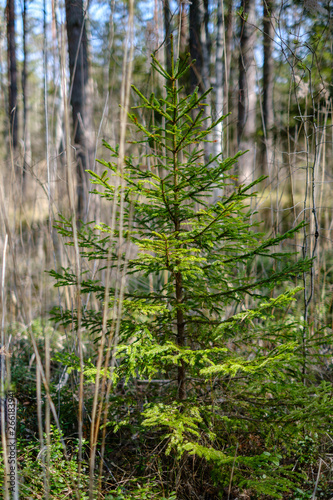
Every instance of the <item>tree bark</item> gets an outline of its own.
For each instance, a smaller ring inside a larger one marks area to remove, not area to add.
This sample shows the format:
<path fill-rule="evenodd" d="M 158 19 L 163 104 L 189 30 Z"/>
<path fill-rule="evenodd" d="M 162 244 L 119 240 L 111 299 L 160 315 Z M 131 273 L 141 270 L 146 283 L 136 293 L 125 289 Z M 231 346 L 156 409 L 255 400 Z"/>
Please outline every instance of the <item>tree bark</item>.
<path fill-rule="evenodd" d="M 91 91 L 89 87 L 88 59 L 87 46 L 87 34 L 85 24 L 85 19 L 82 0 L 66 0 L 66 19 L 70 74 L 71 86 L 70 103 L 72 107 L 72 112 L 74 136 L 74 144 L 76 149 L 77 171 L 77 211 L 78 219 L 84 220 L 85 214 L 87 207 L 87 177 L 85 171 L 93 166 L 93 160 L 94 148 L 93 137 Z"/>
<path fill-rule="evenodd" d="M 18 141 L 18 121 L 17 98 L 17 74 L 16 55 L 15 32 L 15 5 L 14 0 L 7 0 L 6 10 L 7 32 L 7 47 L 8 69 L 9 95 L 8 98 L 9 110 L 10 135 L 12 151 L 13 152 L 17 149 Z"/>
<path fill-rule="evenodd" d="M 169 74 L 171 73 L 171 47 L 170 43 L 171 23 L 171 15 L 169 3 L 169 0 L 163 0 L 163 14 L 164 22 L 165 44 L 165 55 L 166 67 Z"/>
<path fill-rule="evenodd" d="M 209 19 L 208 8 L 208 0 L 193 0 L 190 6 L 189 24 L 189 35 L 191 59 L 196 61 L 191 65 L 190 74 L 190 85 L 192 93 L 196 87 L 199 87 L 199 93 L 203 93 L 210 88 L 209 68 L 210 56 L 210 42 L 208 30 L 208 23 Z M 212 153 L 212 145 L 208 142 L 204 143 L 205 157 L 205 162 L 208 162 L 210 154 Z M 206 118 L 211 117 L 211 95 L 206 100 L 208 105 L 204 109 L 204 114 Z M 212 140 L 211 133 L 207 137 L 208 140 Z M 206 120 L 208 126 L 211 120 Z"/>
<path fill-rule="evenodd" d="M 224 85 L 224 106 L 225 114 L 229 113 L 230 70 L 231 63 L 232 47 L 232 43 L 234 20 L 234 9 L 233 0 L 226 0 L 226 13 L 224 27 L 225 25 L 225 40 L 224 55 L 225 53 L 224 62 L 225 66 Z M 226 137 L 226 157 L 230 156 L 230 137 L 229 120 L 228 116 L 225 123 Z"/>
<path fill-rule="evenodd" d="M 28 56 L 27 47 L 27 0 L 23 0 L 22 20 L 23 40 L 23 53 L 22 76 L 21 80 L 22 84 L 23 112 L 23 149 L 23 160 L 22 183 L 22 187 L 24 191 L 26 182 L 26 172 L 29 166 L 28 158 L 31 158 L 31 145 L 30 134 L 28 126 L 28 117 L 27 94 L 27 60 Z"/>
<path fill-rule="evenodd" d="M 208 2 L 201 0 L 193 0 L 190 6 L 190 12 L 189 19 L 190 23 L 189 30 L 190 52 L 192 60 L 197 61 L 191 67 L 190 76 L 191 88 L 191 92 L 198 86 L 201 93 L 208 89 L 210 85 L 209 76 L 209 40 L 207 39 L 208 27 Z"/>
<path fill-rule="evenodd" d="M 273 98 L 273 86 L 274 64 L 272 55 L 274 35 L 274 27 L 272 14 L 274 7 L 274 0 L 264 0 L 263 15 L 263 29 L 264 33 L 263 46 L 264 57 L 263 68 L 263 120 L 265 143 L 264 168 L 264 173 L 272 174 L 274 154 L 273 133 L 274 121 Z"/>
<path fill-rule="evenodd" d="M 179 1 L 180 17 L 181 26 L 180 33 L 180 56 L 184 56 L 185 54 L 188 41 L 188 25 L 187 27 L 188 20 L 187 22 L 188 16 L 186 10 L 186 4 L 181 0 Z"/>
<path fill-rule="evenodd" d="M 223 5 L 223 0 L 217 0 L 217 13 L 216 36 L 216 46 L 215 69 L 216 80 L 215 87 L 215 110 L 213 118 L 216 120 L 220 118 L 223 113 L 224 103 L 224 77 L 225 73 L 224 56 L 224 28 Z M 214 142 L 212 145 L 212 152 L 214 157 L 223 152 L 223 131 L 224 123 L 220 122 L 214 129 Z M 222 189 L 214 189 L 213 198 L 214 204 L 222 194 Z"/>
<path fill-rule="evenodd" d="M 215 119 L 218 119 L 223 113 L 224 95 L 223 97 L 224 75 L 224 65 L 223 61 L 224 45 L 224 28 L 223 17 L 222 0 L 218 0 L 217 5 L 217 12 L 216 55 L 216 62 L 215 66 L 216 74 L 215 94 L 216 98 L 215 105 Z M 215 127 L 214 156 L 222 152 L 223 146 L 223 121 Z"/>
<path fill-rule="evenodd" d="M 255 20 L 255 0 L 242 0 L 242 6 L 243 10 L 242 17 L 240 37 L 239 76 L 238 124 L 237 129 L 237 136 L 238 148 L 241 150 L 250 150 L 247 154 L 241 157 L 238 162 L 238 172 L 240 184 L 252 181 L 255 168 L 255 151 L 254 138 L 256 130 L 256 106 L 257 102 L 256 89 L 256 67 L 254 55 L 254 49 L 256 37 Z"/>

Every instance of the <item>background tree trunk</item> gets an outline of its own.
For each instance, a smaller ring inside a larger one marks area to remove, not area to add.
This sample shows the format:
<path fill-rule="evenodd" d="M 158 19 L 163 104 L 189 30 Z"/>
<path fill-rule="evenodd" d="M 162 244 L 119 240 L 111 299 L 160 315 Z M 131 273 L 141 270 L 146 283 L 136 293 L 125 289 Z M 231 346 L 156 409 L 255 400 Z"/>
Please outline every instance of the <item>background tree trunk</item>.
<path fill-rule="evenodd" d="M 210 58 L 210 44 L 208 28 L 209 15 L 208 14 L 208 0 L 193 0 L 190 6 L 189 25 L 189 38 L 191 59 L 195 61 L 190 70 L 190 83 L 191 93 L 198 85 L 199 89 L 199 93 L 203 93 L 210 88 L 209 66 Z M 207 105 L 204 110 L 206 118 L 212 115 L 211 104 L 211 94 L 207 99 Z M 205 161 L 207 162 L 212 149 L 211 143 L 205 143 Z M 208 141 L 213 137 L 207 136 Z M 207 120 L 207 125 L 210 123 Z"/>
<path fill-rule="evenodd" d="M 216 38 L 216 50 L 215 73 L 216 77 L 215 90 L 215 107 L 214 120 L 220 118 L 223 113 L 224 101 L 224 76 L 225 72 L 224 61 L 224 29 L 223 6 L 222 0 L 217 0 L 217 15 Z M 214 142 L 212 146 L 213 156 L 216 156 L 222 152 L 223 152 L 223 131 L 224 123 L 220 122 L 214 129 Z M 214 202 L 216 202 L 219 196 L 222 196 L 222 191 L 219 189 L 215 189 L 213 195 Z"/>
<path fill-rule="evenodd" d="M 181 0 L 179 1 L 180 17 L 181 24 L 180 35 L 180 56 L 184 56 L 185 54 L 188 41 L 188 14 L 186 10 L 186 4 Z"/>
<path fill-rule="evenodd" d="M 217 5 L 217 16 L 216 39 L 216 61 L 215 68 L 216 74 L 215 97 L 216 95 L 215 108 L 215 114 L 214 119 L 218 119 L 223 113 L 224 95 L 223 97 L 224 73 L 224 66 L 223 62 L 224 48 L 224 28 L 223 17 L 222 0 L 218 0 Z M 223 122 L 222 122 L 216 126 L 215 131 L 214 156 L 223 151 Z"/>
<path fill-rule="evenodd" d="M 232 49 L 233 27 L 234 23 L 233 0 L 226 0 L 226 15 L 224 19 L 224 34 L 225 38 L 224 57 L 225 70 L 224 77 L 224 110 L 225 114 L 229 114 L 229 100 L 230 82 L 229 80 L 230 76 L 230 72 Z M 229 120 L 228 116 L 225 123 L 226 138 L 226 156 L 230 156 L 230 139 Z M 223 4 L 222 7 L 223 10 Z"/>
<path fill-rule="evenodd" d="M 197 85 L 201 93 L 208 89 L 210 85 L 209 76 L 209 41 L 207 38 L 208 26 L 208 2 L 201 0 L 193 0 L 190 6 L 190 10 L 189 21 L 190 21 L 189 30 L 190 52 L 192 60 L 195 59 L 195 63 L 191 68 L 190 80 L 191 84 L 191 90 L 192 92 Z"/>
<path fill-rule="evenodd" d="M 255 168 L 255 151 L 254 138 L 256 130 L 256 106 L 257 102 L 256 89 L 256 65 L 254 55 L 254 49 L 256 37 L 255 0 L 242 0 L 242 8 L 243 8 L 240 37 L 239 72 L 239 89 L 238 112 L 237 141 L 239 150 L 250 150 L 247 154 L 241 157 L 238 162 L 239 183 L 250 182 L 253 180 L 253 175 Z"/>
<path fill-rule="evenodd" d="M 6 9 L 7 33 L 7 46 L 8 68 L 8 75 L 9 91 L 8 99 L 10 131 L 10 135 L 12 151 L 13 152 L 17 149 L 18 139 L 18 122 L 17 99 L 17 74 L 16 55 L 15 32 L 15 5 L 14 0 L 7 0 Z"/>
<path fill-rule="evenodd" d="M 274 1 L 270 0 L 264 0 L 263 15 L 263 26 L 264 36 L 263 43 L 264 60 L 263 67 L 263 120 L 265 143 L 264 168 L 264 173 L 272 174 L 274 155 L 273 133 L 274 121 L 273 98 L 273 83 L 274 61 L 272 56 L 274 35 L 274 27 L 272 14 L 274 7 Z"/>
<path fill-rule="evenodd" d="M 170 75 L 171 68 L 171 48 L 170 41 L 171 25 L 171 15 L 169 3 L 169 0 L 163 0 L 163 14 L 164 22 L 165 44 L 165 58 L 167 71 L 168 71 Z"/>
<path fill-rule="evenodd" d="M 28 110 L 27 79 L 27 61 L 28 57 L 27 44 L 27 0 L 23 0 L 22 20 L 23 40 L 23 52 L 22 75 L 21 81 L 22 83 L 23 114 L 23 160 L 22 183 L 22 187 L 24 191 L 26 182 L 26 172 L 30 165 L 31 157 L 31 140 L 30 131 L 28 125 Z"/>
<path fill-rule="evenodd" d="M 87 178 L 85 170 L 93 167 L 93 157 L 94 151 L 92 133 L 92 123 L 91 92 L 89 86 L 87 43 L 87 36 L 85 24 L 85 19 L 82 0 L 66 0 L 66 18 L 70 72 L 71 86 L 70 102 L 72 107 L 73 126 L 74 134 L 74 143 L 77 151 L 76 155 L 77 163 L 77 202 L 78 218 L 83 220 L 87 206 Z"/>

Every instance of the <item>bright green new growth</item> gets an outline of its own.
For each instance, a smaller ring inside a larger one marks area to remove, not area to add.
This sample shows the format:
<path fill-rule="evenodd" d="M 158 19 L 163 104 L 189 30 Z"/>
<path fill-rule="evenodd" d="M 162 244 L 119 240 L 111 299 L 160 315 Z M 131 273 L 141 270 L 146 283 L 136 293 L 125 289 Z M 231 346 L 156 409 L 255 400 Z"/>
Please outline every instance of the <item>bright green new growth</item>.
<path fill-rule="evenodd" d="M 120 198 L 120 190 L 125 188 L 125 239 L 135 245 L 137 252 L 127 265 L 128 282 L 124 297 L 114 381 L 125 380 L 128 388 L 141 379 L 160 380 L 160 390 L 146 392 L 143 412 L 125 420 L 111 407 L 110 424 L 117 430 L 129 424 L 142 434 L 163 428 L 167 455 L 174 449 L 178 458 L 195 455 L 213 464 L 214 482 L 222 488 L 229 485 L 231 466 L 235 467 L 234 480 L 238 486 L 250 489 L 258 494 L 277 498 L 297 484 L 300 475 L 280 463 L 284 439 L 297 441 L 300 429 L 313 428 L 313 418 L 307 419 L 303 411 L 311 394 L 316 391 L 316 411 L 329 415 L 326 386 L 306 388 L 302 383 L 299 348 L 301 340 L 300 325 L 293 312 L 294 296 L 301 288 L 282 289 L 283 284 L 310 268 L 311 261 L 297 260 L 293 254 L 281 253 L 278 247 L 302 227 L 296 226 L 283 235 L 267 238 L 257 231 L 249 205 L 251 198 L 255 199 L 253 189 L 262 179 L 240 187 L 231 172 L 240 154 L 223 160 L 222 153 L 205 163 L 203 142 L 219 121 L 207 126 L 203 111 L 204 101 L 209 91 L 200 97 L 197 92 L 184 98 L 184 89 L 178 86 L 180 78 L 188 69 L 188 61 L 174 63 L 173 57 L 170 75 L 153 56 L 152 66 L 166 81 L 166 98 L 158 98 L 153 94 L 147 99 L 138 89 L 132 87 L 142 104 L 132 109 L 141 108 L 152 115 L 155 126 L 149 127 L 140 121 L 135 111 L 129 116 L 139 135 L 132 148 L 142 156 L 126 156 L 121 174 L 118 167 L 118 149 L 105 144 L 111 155 L 111 161 L 99 161 L 106 169 L 101 176 L 91 171 L 93 182 L 104 189 L 98 195 L 110 201 Z M 101 261 L 103 269 L 112 243 L 112 269 L 116 269 L 118 256 L 117 232 L 102 224 L 97 229 L 88 224 L 80 229 L 79 242 L 83 258 Z M 85 309 L 82 313 L 82 326 L 95 337 L 101 331 L 102 305 L 100 311 Z M 106 289 L 99 278 L 88 279 L 82 274 L 81 293 L 94 293 L 102 304 Z M 261 447 L 243 453 L 239 447 L 242 437 L 256 431 L 262 441 Z M 59 286 L 77 283 L 75 275 L 65 269 L 62 275 L 53 272 Z M 54 315 L 66 325 L 75 321 L 76 312 L 66 311 Z M 64 236 L 72 237 L 71 223 L 64 219 L 58 229 Z M 111 308 L 114 302 L 114 289 L 111 285 L 109 297 Z M 220 195 L 214 202 L 213 193 Z M 120 174 L 125 182 L 119 183 Z M 111 330 L 112 318 L 107 327 Z"/>

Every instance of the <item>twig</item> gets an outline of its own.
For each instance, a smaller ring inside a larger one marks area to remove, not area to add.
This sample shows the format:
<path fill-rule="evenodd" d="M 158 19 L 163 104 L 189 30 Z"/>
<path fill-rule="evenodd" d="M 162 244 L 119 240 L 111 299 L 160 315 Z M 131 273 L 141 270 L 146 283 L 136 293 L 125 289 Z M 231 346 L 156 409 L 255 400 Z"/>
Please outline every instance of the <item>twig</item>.
<path fill-rule="evenodd" d="M 238 443 L 237 441 L 235 452 L 232 468 L 230 478 L 228 493 L 228 499 L 226 500 L 230 500 L 231 489 L 233 477 L 235 464 L 237 453 L 238 447 Z"/>
<path fill-rule="evenodd" d="M 311 499 L 311 500 L 315 500 L 316 496 L 316 493 L 320 477 L 321 467 L 322 463 L 322 459 L 320 457 L 319 462 L 319 466 L 318 470 L 317 477 L 313 493 Z"/>

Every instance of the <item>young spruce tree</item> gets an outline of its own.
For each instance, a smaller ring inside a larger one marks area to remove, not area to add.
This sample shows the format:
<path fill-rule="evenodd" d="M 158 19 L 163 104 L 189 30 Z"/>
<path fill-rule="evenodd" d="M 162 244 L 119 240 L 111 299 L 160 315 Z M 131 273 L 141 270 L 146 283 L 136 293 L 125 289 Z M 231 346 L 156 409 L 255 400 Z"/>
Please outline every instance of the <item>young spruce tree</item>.
<path fill-rule="evenodd" d="M 200 97 L 197 92 L 185 97 L 179 81 L 188 69 L 188 61 L 175 62 L 172 50 L 171 74 L 167 72 L 153 56 L 152 66 L 165 80 L 166 97 L 145 96 L 133 86 L 133 90 L 141 102 L 129 116 L 137 132 L 137 141 L 131 143 L 135 152 L 145 147 L 143 156 L 126 155 L 122 174 L 118 168 L 118 148 L 105 144 L 110 153 L 111 161 L 99 161 L 106 169 L 101 176 L 91 171 L 92 182 L 103 188 L 97 195 L 118 203 L 118 217 L 122 189 L 124 197 L 124 237 L 132 247 L 132 256 L 126 265 L 128 279 L 124 296 L 113 377 L 115 393 L 109 412 L 109 423 L 116 433 L 130 427 L 132 435 L 141 436 L 140 476 L 144 475 L 141 464 L 148 447 L 143 436 L 153 436 L 152 449 L 160 442 L 165 443 L 167 456 L 173 450 L 180 466 L 177 473 L 170 472 L 170 461 L 159 473 L 165 483 L 163 488 L 177 489 L 179 498 L 192 498 L 186 483 L 203 490 L 203 484 L 209 484 L 217 498 L 234 486 L 239 493 L 246 489 L 255 497 L 282 498 L 283 492 L 294 490 L 302 475 L 280 461 L 287 442 L 295 444 L 308 424 L 313 429 L 313 419 L 306 420 L 303 411 L 310 392 L 318 392 L 316 402 L 325 414 L 329 411 L 322 401 L 327 391 L 324 386 L 311 391 L 302 382 L 299 351 L 302 333 L 292 306 L 298 288 L 284 286 L 309 268 L 312 263 L 279 251 L 282 242 L 294 236 L 301 224 L 284 234 L 268 238 L 259 231 L 250 205 L 255 196 L 254 189 L 262 178 L 246 186 L 238 184 L 231 172 L 242 152 L 231 158 L 223 158 L 222 152 L 205 163 L 203 143 L 212 130 L 224 117 L 206 126 L 203 109 L 208 91 Z M 93 223 L 80 227 L 79 242 L 83 257 L 101 262 L 100 272 L 105 268 L 111 245 L 112 269 L 116 269 L 119 252 L 117 241 L 118 232 L 103 224 L 95 227 Z M 80 325 L 98 342 L 106 287 L 100 278 L 89 279 L 84 273 L 80 279 L 82 293 L 94 293 L 102 305 L 99 311 L 83 308 Z M 68 268 L 62 274 L 52 273 L 61 285 L 75 285 L 76 279 Z M 57 310 L 55 317 L 64 324 L 72 324 L 78 312 Z M 148 128 L 138 119 L 137 108 L 153 114 L 155 126 Z M 72 237 L 71 222 L 63 219 L 57 228 L 65 237 Z M 114 286 L 109 287 L 109 307 L 114 305 Z M 121 381 L 126 383 L 119 398 L 116 387 Z M 181 482 L 179 477 L 193 473 L 192 479 Z M 135 395 L 143 401 L 139 411 Z M 108 332 L 112 329 L 112 317 L 107 322 Z M 221 194 L 214 203 L 213 192 Z M 111 442 L 113 455 L 116 440 Z"/>

